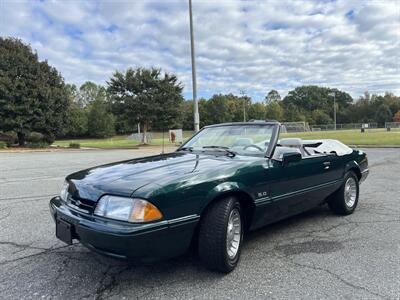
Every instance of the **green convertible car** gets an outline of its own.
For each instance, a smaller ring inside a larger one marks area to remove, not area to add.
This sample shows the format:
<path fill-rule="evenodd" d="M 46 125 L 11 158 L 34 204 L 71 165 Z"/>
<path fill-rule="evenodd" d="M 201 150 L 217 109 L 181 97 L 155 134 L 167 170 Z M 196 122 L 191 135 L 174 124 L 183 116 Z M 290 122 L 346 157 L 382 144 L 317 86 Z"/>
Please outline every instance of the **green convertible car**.
<path fill-rule="evenodd" d="M 244 234 L 249 231 L 302 212 L 325 203 L 336 213 L 343 215 L 351 214 L 356 208 L 359 196 L 359 184 L 368 176 L 368 162 L 365 152 L 352 149 L 335 140 L 318 140 L 308 141 L 295 138 L 279 139 L 281 124 L 275 121 L 249 121 L 251 122 L 219 124 L 205 127 L 191 138 L 173 153 L 129 160 L 100 166 L 74 173 L 67 177 L 60 195 L 50 200 L 50 210 L 56 224 L 56 237 L 69 244 L 75 239 L 90 249 L 109 256 L 144 261 L 149 261 L 176 256 L 183 253 L 193 244 L 197 248 L 200 259 L 211 269 L 223 272 L 231 272 L 238 263 Z"/>

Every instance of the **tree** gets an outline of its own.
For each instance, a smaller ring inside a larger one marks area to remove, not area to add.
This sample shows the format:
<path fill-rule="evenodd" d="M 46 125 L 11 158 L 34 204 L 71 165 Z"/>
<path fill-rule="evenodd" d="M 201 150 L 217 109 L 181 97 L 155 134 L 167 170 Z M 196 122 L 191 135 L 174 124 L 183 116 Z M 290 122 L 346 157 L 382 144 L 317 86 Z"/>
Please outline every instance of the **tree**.
<path fill-rule="evenodd" d="M 85 83 L 80 86 L 78 95 L 77 99 L 78 105 L 82 108 L 86 107 L 92 103 L 99 97 L 99 93 L 103 93 L 105 88 L 101 86 L 94 83 L 90 81 L 86 81 Z"/>
<path fill-rule="evenodd" d="M 266 119 L 265 118 L 266 111 L 265 106 L 263 103 L 258 102 L 257 103 L 251 104 L 249 108 L 248 117 L 248 119 L 262 120 Z"/>
<path fill-rule="evenodd" d="M 283 120 L 284 112 L 282 107 L 279 103 L 275 101 L 276 102 L 272 102 L 266 106 L 266 115 L 265 113 L 266 119 L 281 121 Z"/>
<path fill-rule="evenodd" d="M 273 102 L 279 101 L 281 100 L 281 96 L 280 96 L 279 92 L 273 89 L 267 94 L 267 96 L 265 98 L 265 103 L 268 104 L 272 103 Z"/>
<path fill-rule="evenodd" d="M 383 104 L 379 106 L 376 112 L 375 119 L 377 123 L 381 123 L 382 124 L 386 122 L 390 122 L 392 119 L 392 112 L 391 112 L 389 107 L 385 104 Z"/>
<path fill-rule="evenodd" d="M 66 125 L 67 131 L 65 132 L 65 136 L 72 137 L 79 137 L 87 135 L 88 131 L 88 115 L 86 110 L 81 108 L 77 103 L 73 102 L 71 102 L 68 111 L 68 120 Z"/>
<path fill-rule="evenodd" d="M 400 110 L 394 115 L 393 120 L 393 122 L 400 122 Z"/>
<path fill-rule="evenodd" d="M 332 119 L 330 118 L 328 114 L 327 114 L 323 111 L 319 109 L 315 110 L 311 113 L 311 120 L 307 120 L 312 124 L 329 124 L 333 123 Z"/>
<path fill-rule="evenodd" d="M 334 100 L 331 94 L 334 93 L 337 107 L 337 113 L 349 108 L 353 101 L 352 97 L 348 93 L 335 89 L 316 86 L 300 86 L 289 92 L 287 96 L 283 99 L 282 103 L 285 111 L 289 111 L 289 104 L 293 105 L 292 108 L 296 107 L 301 113 L 305 119 L 311 121 L 312 119 L 312 112 L 317 109 L 322 111 L 333 118 L 333 104 Z M 291 112 L 287 112 L 287 114 L 291 114 Z"/>
<path fill-rule="evenodd" d="M 182 128 L 188 130 L 193 130 L 194 128 L 193 106 L 193 101 L 191 100 L 187 100 L 189 101 L 184 101 L 182 104 Z"/>
<path fill-rule="evenodd" d="M 183 101 L 182 92 L 183 88 L 175 75 L 166 73 L 162 75 L 160 69 L 147 69 L 141 68 L 135 69 L 129 68 L 124 74 L 116 70 L 109 82 L 107 91 L 109 92 L 114 114 L 120 119 L 125 121 L 133 130 L 139 122 L 143 128 L 143 138 L 142 143 L 147 143 L 146 134 L 152 125 L 159 128 L 166 128 L 175 122 L 181 117 L 181 105 Z"/>
<path fill-rule="evenodd" d="M 18 142 L 23 147 L 25 143 L 25 138 L 28 133 L 34 131 L 44 134 L 48 143 L 54 140 L 55 135 L 62 132 L 66 121 L 67 109 L 69 105 L 69 101 L 64 81 L 59 73 L 45 61 L 39 62 L 37 54 L 33 52 L 30 46 L 25 44 L 19 39 L 0 37 L 0 128 L 5 131 L 16 131 L 18 138 Z"/>
<path fill-rule="evenodd" d="M 306 118 L 303 112 L 297 106 L 292 103 L 289 103 L 284 110 L 284 120 L 287 122 L 293 122 L 306 121 Z"/>
<path fill-rule="evenodd" d="M 209 119 L 209 123 L 206 125 L 212 124 L 230 122 L 232 122 L 234 113 L 233 108 L 234 110 L 233 103 L 231 97 L 232 95 L 228 95 L 218 94 L 213 96 L 206 102 L 206 107 L 208 111 Z"/>
<path fill-rule="evenodd" d="M 110 137 L 114 134 L 115 130 L 114 123 L 114 117 L 107 109 L 107 105 L 103 99 L 97 98 L 90 106 L 88 117 L 88 132 L 90 136 L 95 137 L 101 138 Z"/>

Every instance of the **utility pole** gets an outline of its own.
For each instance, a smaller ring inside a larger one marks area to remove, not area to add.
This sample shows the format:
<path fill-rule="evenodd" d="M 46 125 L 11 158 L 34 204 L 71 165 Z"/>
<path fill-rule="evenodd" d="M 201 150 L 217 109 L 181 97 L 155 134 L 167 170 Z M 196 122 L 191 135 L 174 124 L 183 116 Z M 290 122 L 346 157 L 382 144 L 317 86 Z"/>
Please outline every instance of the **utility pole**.
<path fill-rule="evenodd" d="M 245 92 L 242 88 L 240 91 L 241 96 L 242 94 L 243 102 L 243 121 L 246 122 L 246 101 Z"/>
<path fill-rule="evenodd" d="M 194 114 L 194 128 L 195 132 L 199 132 L 199 121 L 200 121 L 198 108 L 197 91 L 196 75 L 195 56 L 194 40 L 193 27 L 192 6 L 192 0 L 189 0 L 189 10 L 190 26 L 190 30 L 191 52 L 192 74 L 192 90 L 193 94 Z"/>
<path fill-rule="evenodd" d="M 329 93 L 330 96 L 333 96 L 334 103 L 333 107 L 334 117 L 334 128 L 335 132 L 337 130 L 336 113 L 336 93 L 334 92 Z"/>

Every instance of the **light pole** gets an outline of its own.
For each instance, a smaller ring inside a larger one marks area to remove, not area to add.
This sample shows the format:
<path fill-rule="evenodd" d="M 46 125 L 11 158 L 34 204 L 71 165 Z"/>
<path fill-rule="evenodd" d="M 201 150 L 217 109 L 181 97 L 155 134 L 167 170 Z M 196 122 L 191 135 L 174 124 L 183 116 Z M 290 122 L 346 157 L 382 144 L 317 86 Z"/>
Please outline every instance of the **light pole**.
<path fill-rule="evenodd" d="M 336 94 L 335 92 L 332 92 L 328 94 L 333 97 L 334 103 L 333 107 L 334 117 L 334 130 L 338 129 L 337 128 L 336 119 L 336 100 L 335 98 Z"/>
<path fill-rule="evenodd" d="M 192 0 L 189 0 L 189 7 L 190 29 L 191 51 L 192 74 L 192 90 L 193 94 L 194 114 L 194 128 L 195 132 L 199 132 L 199 121 L 200 121 L 198 108 L 197 91 L 196 77 L 195 56 L 194 40 L 193 27 L 192 6 Z"/>
<path fill-rule="evenodd" d="M 246 108 L 245 104 L 246 104 L 245 92 L 242 88 L 240 91 L 241 96 L 242 94 L 243 102 L 243 121 L 246 122 Z"/>

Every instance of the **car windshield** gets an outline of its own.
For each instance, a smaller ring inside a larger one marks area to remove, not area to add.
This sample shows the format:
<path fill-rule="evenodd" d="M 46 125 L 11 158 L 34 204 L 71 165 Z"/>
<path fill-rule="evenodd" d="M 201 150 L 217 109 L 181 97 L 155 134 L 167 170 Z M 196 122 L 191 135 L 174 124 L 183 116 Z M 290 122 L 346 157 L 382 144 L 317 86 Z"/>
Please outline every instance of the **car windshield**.
<path fill-rule="evenodd" d="M 272 137 L 273 131 L 273 126 L 265 124 L 267 125 L 231 125 L 211 127 L 205 128 L 180 148 L 180 150 L 201 151 L 224 151 L 228 153 L 241 155 L 254 156 L 264 156 Z"/>

